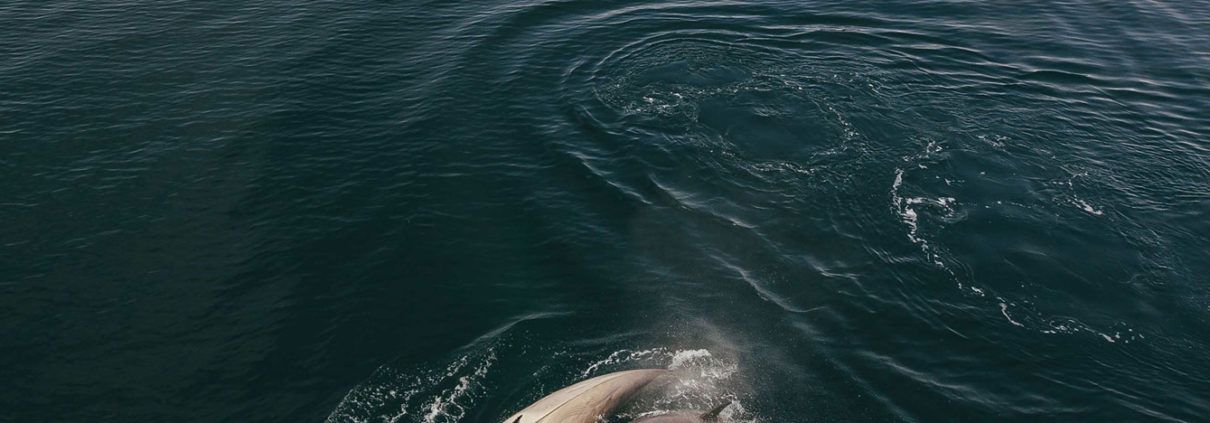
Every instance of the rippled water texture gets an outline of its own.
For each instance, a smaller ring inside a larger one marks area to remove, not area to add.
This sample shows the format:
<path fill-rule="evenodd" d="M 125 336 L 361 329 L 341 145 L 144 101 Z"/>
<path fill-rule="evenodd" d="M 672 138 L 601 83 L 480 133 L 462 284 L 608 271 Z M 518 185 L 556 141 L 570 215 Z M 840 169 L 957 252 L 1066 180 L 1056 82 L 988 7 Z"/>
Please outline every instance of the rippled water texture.
<path fill-rule="evenodd" d="M 1210 402 L 1210 7 L 1200 1 L 919 2 L 359 1 L 42 1 L 0 3 L 0 421 L 496 422 L 550 391 L 590 376 L 639 367 L 672 367 L 682 381 L 615 418 L 736 400 L 724 415 L 741 422 L 1205 421 Z"/>

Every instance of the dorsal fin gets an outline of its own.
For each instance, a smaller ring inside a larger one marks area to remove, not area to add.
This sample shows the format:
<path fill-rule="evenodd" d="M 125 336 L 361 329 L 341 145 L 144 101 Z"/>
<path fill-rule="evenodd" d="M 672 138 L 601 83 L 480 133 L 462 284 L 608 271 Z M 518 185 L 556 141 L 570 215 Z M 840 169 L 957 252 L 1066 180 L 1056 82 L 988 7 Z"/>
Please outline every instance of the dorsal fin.
<path fill-rule="evenodd" d="M 520 415 L 511 423 L 519 423 L 521 419 L 524 416 L 520 416 Z"/>
<path fill-rule="evenodd" d="M 719 415 L 725 408 L 731 404 L 732 400 L 727 400 L 705 413 L 700 416 L 701 420 L 708 422 L 712 422 L 717 421 Z"/>

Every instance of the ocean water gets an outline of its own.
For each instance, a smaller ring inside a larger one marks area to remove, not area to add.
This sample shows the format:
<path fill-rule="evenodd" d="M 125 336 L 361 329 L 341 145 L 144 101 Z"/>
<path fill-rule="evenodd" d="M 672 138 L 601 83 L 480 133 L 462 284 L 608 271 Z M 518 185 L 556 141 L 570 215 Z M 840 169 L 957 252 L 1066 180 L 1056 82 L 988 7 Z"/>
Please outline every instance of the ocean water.
<path fill-rule="evenodd" d="M 594 0 L 444 1 L 11 1 L 0 4 L 0 422 L 497 422 L 545 394 L 585 377 L 632 368 L 669 367 L 683 376 L 673 390 L 637 403 L 612 419 L 733 400 L 725 415 L 738 422 L 1198 422 L 1210 414 L 1210 4 L 1202 1 L 602 1 Z"/>

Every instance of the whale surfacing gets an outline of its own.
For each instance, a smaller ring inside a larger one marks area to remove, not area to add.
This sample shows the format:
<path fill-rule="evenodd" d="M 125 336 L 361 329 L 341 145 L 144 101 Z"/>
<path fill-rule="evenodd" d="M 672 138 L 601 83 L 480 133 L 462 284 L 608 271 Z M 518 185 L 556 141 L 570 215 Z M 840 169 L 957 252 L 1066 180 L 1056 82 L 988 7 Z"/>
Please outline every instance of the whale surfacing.
<path fill-rule="evenodd" d="M 596 423 L 601 416 L 607 415 L 632 396 L 635 392 L 651 383 L 655 379 L 670 372 L 663 369 L 642 369 L 611 373 L 586 380 L 561 389 L 541 399 L 504 420 L 504 423 Z"/>
<path fill-rule="evenodd" d="M 688 411 L 661 414 L 639 418 L 630 423 L 716 423 L 720 421 L 719 414 L 732 403 L 727 401 L 704 413 Z"/>

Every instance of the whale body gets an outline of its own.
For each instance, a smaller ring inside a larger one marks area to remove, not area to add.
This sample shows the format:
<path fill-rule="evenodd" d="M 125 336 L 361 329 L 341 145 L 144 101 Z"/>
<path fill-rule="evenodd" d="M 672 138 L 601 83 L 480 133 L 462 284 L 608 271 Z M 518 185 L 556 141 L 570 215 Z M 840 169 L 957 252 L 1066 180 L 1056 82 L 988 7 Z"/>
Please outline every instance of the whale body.
<path fill-rule="evenodd" d="M 624 402 L 631 398 L 635 392 L 646 386 L 658 377 L 668 374 L 669 370 L 659 369 L 643 369 L 611 373 L 586 380 L 561 389 L 541 399 L 504 420 L 504 423 L 596 423 L 603 416 L 608 415 Z"/>
<path fill-rule="evenodd" d="M 719 415 L 726 407 L 730 405 L 730 401 L 727 401 L 706 412 L 686 411 L 655 415 L 643 417 L 632 421 L 631 423 L 715 423 L 720 422 Z"/>

